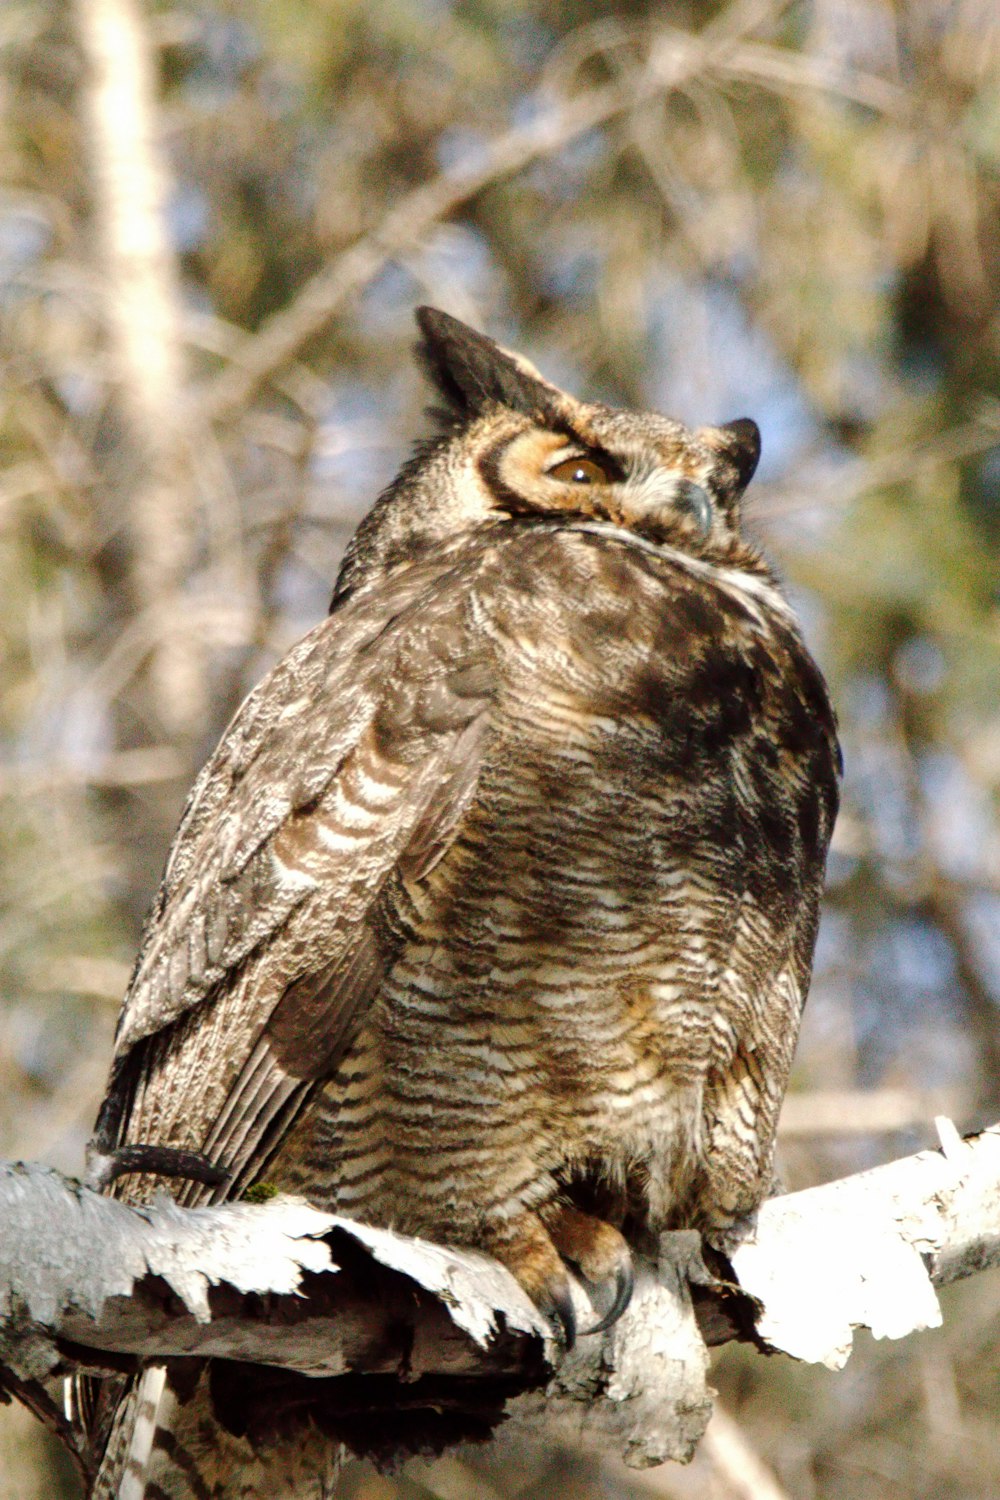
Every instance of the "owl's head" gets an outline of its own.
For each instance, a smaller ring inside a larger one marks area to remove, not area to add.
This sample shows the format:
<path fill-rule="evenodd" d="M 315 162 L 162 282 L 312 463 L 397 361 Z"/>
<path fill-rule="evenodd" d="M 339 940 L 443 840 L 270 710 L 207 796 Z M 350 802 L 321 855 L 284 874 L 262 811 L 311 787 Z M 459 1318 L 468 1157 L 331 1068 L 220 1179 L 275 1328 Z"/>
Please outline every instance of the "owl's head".
<path fill-rule="evenodd" d="M 756 423 L 744 418 L 722 426 L 691 429 L 658 414 L 624 411 L 578 400 L 546 380 L 529 361 L 441 311 L 423 306 L 415 314 L 422 335 L 416 353 L 437 393 L 438 436 L 420 446 L 362 523 L 345 556 L 334 600 L 375 576 L 475 527 L 536 522 L 602 522 L 713 562 L 761 571 L 759 555 L 739 536 L 740 501 L 759 459 L 760 439 Z"/>

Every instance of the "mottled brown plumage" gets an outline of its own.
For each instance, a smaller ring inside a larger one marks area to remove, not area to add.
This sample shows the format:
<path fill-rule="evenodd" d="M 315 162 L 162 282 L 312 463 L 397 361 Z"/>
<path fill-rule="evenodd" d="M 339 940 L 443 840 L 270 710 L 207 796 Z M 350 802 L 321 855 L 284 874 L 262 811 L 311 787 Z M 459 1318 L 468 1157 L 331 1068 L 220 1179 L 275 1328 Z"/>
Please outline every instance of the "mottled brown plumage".
<path fill-rule="evenodd" d="M 232 1173 L 224 1188 L 185 1184 L 184 1201 L 236 1195 L 262 1178 L 338 1212 L 496 1254 L 570 1334 L 565 1258 L 592 1283 L 598 1315 L 616 1315 L 627 1284 L 626 1235 L 694 1225 L 721 1244 L 742 1229 L 769 1188 L 775 1125 L 808 986 L 823 869 L 837 801 L 837 742 L 825 686 L 769 569 L 739 533 L 739 501 L 757 460 L 754 424 L 690 431 L 665 418 L 580 403 L 546 383 L 531 366 L 441 313 L 423 309 L 421 356 L 446 406 L 441 433 L 418 452 L 363 523 L 346 556 L 330 614 L 248 698 L 191 794 L 125 1001 L 98 1139 L 103 1150 L 150 1142 L 201 1152 Z M 160 1493 L 189 1494 L 162 1454 L 146 1467 Z M 122 1464 L 129 1427 L 119 1415 L 105 1473 Z M 116 1190 L 141 1197 L 152 1181 L 130 1178 Z"/>

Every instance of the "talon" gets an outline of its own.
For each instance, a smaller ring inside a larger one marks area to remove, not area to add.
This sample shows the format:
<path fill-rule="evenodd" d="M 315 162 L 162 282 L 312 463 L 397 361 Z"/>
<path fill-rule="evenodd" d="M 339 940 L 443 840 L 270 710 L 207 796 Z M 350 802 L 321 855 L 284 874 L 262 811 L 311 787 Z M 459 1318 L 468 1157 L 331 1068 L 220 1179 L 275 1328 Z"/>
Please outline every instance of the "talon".
<path fill-rule="evenodd" d="M 629 1304 L 634 1288 L 634 1274 L 631 1252 L 621 1233 L 611 1225 L 568 1204 L 558 1204 L 547 1211 L 547 1224 L 553 1243 L 563 1259 L 577 1269 L 598 1315 L 598 1320 L 581 1332 L 581 1336 L 602 1332 L 619 1319 Z"/>
<path fill-rule="evenodd" d="M 577 1320 L 572 1298 L 571 1282 L 564 1263 L 539 1216 L 526 1213 L 516 1222 L 505 1226 L 506 1233 L 483 1246 L 510 1270 L 540 1312 L 553 1326 L 554 1332 L 568 1350 L 573 1348 L 577 1335 Z"/>
<path fill-rule="evenodd" d="M 557 1333 L 561 1332 L 563 1342 L 568 1353 L 574 1348 L 577 1336 L 577 1321 L 568 1280 L 566 1278 L 561 1285 L 549 1286 L 539 1303 L 542 1312 L 556 1327 Z"/>
<path fill-rule="evenodd" d="M 581 1331 L 581 1336 L 587 1336 L 606 1331 L 624 1314 L 632 1298 L 635 1282 L 634 1269 L 630 1255 L 627 1260 L 620 1261 L 614 1271 L 614 1293 L 610 1308 L 599 1320 Z M 595 1283 L 584 1278 L 592 1303 L 608 1283 Z"/>
<path fill-rule="evenodd" d="M 203 1153 L 168 1146 L 138 1143 L 117 1148 L 109 1152 L 89 1151 L 88 1156 L 87 1184 L 98 1189 L 105 1189 L 121 1176 L 136 1173 L 150 1173 L 158 1176 L 191 1180 L 210 1186 L 219 1186 L 229 1180 L 231 1173 L 213 1163 Z"/>

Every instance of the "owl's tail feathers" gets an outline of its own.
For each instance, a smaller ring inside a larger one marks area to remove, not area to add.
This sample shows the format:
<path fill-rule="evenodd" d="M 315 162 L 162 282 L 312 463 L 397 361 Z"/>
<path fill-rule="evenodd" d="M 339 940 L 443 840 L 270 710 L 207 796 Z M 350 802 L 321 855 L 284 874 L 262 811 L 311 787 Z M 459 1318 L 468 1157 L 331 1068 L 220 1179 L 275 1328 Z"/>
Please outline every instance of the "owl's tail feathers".
<path fill-rule="evenodd" d="M 200 1493 L 187 1475 L 183 1487 L 169 1486 L 158 1471 L 172 1443 L 171 1419 L 177 1404 L 164 1367 L 156 1366 L 146 1370 L 128 1390 L 116 1407 L 103 1457 L 90 1500 L 151 1500 L 152 1495 L 167 1495 L 189 1500 Z"/>
<path fill-rule="evenodd" d="M 236 1436 L 217 1421 L 210 1396 L 208 1376 L 204 1369 L 194 1389 L 176 1389 L 165 1367 L 150 1367 L 129 1387 L 116 1408 L 100 1468 L 89 1500 L 332 1500 L 344 1453 L 339 1443 L 309 1426 L 288 1437 L 258 1451 L 247 1438 Z"/>

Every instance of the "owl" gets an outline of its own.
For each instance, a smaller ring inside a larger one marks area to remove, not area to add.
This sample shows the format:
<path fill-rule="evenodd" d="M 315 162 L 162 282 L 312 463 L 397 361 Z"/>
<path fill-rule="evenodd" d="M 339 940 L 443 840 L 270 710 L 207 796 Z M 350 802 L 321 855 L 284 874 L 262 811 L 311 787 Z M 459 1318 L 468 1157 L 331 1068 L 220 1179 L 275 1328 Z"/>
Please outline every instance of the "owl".
<path fill-rule="evenodd" d="M 723 1247 L 745 1230 L 771 1183 L 773 1138 L 809 980 L 826 855 L 838 801 L 839 754 L 829 694 L 774 575 L 741 530 L 741 501 L 759 458 L 759 434 L 752 420 L 690 430 L 670 418 L 579 401 L 545 380 L 529 362 L 437 309 L 419 309 L 419 357 L 436 393 L 435 430 L 382 494 L 348 546 L 328 614 L 245 701 L 189 796 L 120 1015 L 111 1078 L 94 1140 L 120 1195 L 140 1202 L 161 1177 L 186 1204 L 238 1197 L 262 1182 L 363 1222 L 487 1252 L 507 1266 L 568 1345 L 576 1334 L 568 1267 L 590 1293 L 596 1332 L 621 1315 L 631 1291 L 631 1244 L 674 1227 L 693 1227 Z M 150 1436 L 149 1410 L 168 1433 L 169 1380 L 159 1371 L 138 1424 L 135 1393 L 117 1390 L 97 1493 L 162 1495 L 229 1494 L 205 1455 Z"/>

